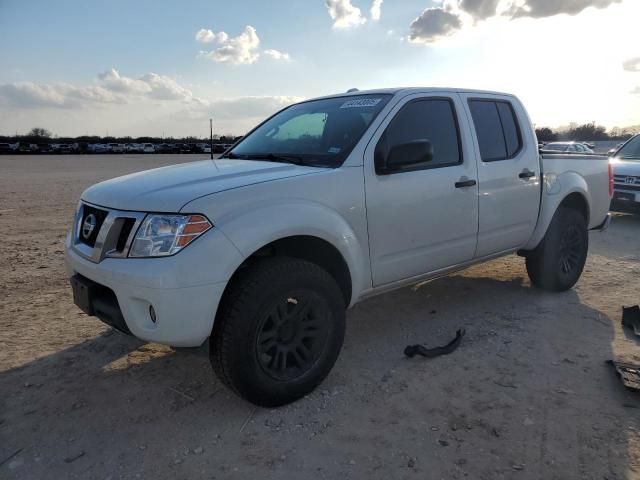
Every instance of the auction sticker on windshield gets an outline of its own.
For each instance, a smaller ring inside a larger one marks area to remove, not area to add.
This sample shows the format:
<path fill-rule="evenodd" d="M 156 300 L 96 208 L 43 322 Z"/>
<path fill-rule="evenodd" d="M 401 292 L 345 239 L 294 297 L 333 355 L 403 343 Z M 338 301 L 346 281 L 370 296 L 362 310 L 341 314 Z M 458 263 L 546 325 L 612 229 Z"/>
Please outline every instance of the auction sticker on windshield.
<path fill-rule="evenodd" d="M 376 106 L 382 99 L 380 98 L 363 98 L 359 99 L 350 100 L 342 104 L 340 108 L 363 108 Z"/>

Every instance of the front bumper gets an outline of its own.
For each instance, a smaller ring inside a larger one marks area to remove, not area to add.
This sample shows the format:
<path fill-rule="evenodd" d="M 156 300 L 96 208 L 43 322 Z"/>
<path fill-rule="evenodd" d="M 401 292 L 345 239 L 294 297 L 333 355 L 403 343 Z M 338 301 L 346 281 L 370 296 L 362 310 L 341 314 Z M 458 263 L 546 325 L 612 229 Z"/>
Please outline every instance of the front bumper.
<path fill-rule="evenodd" d="M 77 253 L 71 244 L 71 237 L 67 238 L 65 254 L 66 266 L 69 277 L 79 275 L 113 292 L 127 329 L 114 325 L 118 329 L 126 331 L 143 340 L 179 347 L 198 347 L 210 336 L 219 302 L 233 270 L 243 261 L 236 248 L 219 232 L 210 231 L 176 256 L 161 258 L 106 258 L 99 263 L 95 263 Z M 150 313 L 151 305 L 155 313 L 155 323 Z"/>

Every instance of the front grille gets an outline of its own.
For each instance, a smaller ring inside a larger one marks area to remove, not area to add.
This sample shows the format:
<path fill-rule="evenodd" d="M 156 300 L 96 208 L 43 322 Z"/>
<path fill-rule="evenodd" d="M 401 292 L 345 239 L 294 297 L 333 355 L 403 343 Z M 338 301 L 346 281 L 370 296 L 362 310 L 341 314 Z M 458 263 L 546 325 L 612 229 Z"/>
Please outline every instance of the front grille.
<path fill-rule="evenodd" d="M 116 245 L 116 252 L 124 252 L 127 245 L 127 242 L 134 226 L 137 220 L 133 218 L 124 218 L 123 222 L 118 238 Z"/>
<path fill-rule="evenodd" d="M 86 258 L 96 263 L 101 262 L 105 257 L 118 258 L 126 257 L 128 249 L 138 228 L 145 216 L 142 212 L 121 211 L 90 205 L 82 202 L 76 217 L 74 244 L 74 250 Z"/>
<path fill-rule="evenodd" d="M 620 189 L 630 191 L 640 191 L 640 176 L 630 175 L 626 175 L 614 174 L 614 186 Z"/>
<path fill-rule="evenodd" d="M 86 204 L 83 209 L 83 213 L 79 228 L 78 236 L 80 241 L 91 247 L 94 247 L 100 230 L 108 214 L 108 211 L 96 208 Z M 91 221 L 87 223 L 87 220 L 91 215 L 95 222 Z M 85 235 L 91 229 L 89 235 Z M 89 227 L 89 225 L 93 225 L 93 227 Z"/>

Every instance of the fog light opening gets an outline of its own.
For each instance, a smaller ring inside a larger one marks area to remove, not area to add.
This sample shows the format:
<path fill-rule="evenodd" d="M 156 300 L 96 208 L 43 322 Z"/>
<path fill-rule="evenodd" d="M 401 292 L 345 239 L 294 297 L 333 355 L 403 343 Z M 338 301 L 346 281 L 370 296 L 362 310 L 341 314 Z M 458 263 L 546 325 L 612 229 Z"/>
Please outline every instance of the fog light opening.
<path fill-rule="evenodd" d="M 149 314 L 151 319 L 154 324 L 157 323 L 156 313 L 154 308 L 151 304 L 149 307 Z"/>

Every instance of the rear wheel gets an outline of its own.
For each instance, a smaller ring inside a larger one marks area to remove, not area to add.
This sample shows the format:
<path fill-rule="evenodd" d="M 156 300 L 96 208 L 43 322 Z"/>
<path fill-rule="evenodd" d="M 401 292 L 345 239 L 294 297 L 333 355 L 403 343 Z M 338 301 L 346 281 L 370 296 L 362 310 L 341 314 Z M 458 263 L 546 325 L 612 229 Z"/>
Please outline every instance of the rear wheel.
<path fill-rule="evenodd" d="M 586 261 L 588 250 L 588 233 L 587 222 L 583 214 L 575 209 L 561 206 L 556 212 L 540 245 L 526 257 L 526 267 L 531 282 L 537 287 L 550 291 L 564 291 L 573 287 L 580 277 Z"/>
<path fill-rule="evenodd" d="M 335 363 L 343 342 L 345 327 L 345 305 L 342 293 L 333 278 L 324 270 L 315 264 L 299 259 L 277 257 L 262 260 L 250 267 L 234 281 L 217 317 L 211 341 L 211 360 L 214 370 L 220 379 L 242 397 L 255 404 L 272 407 L 289 403 L 311 392 L 327 375 Z"/>

